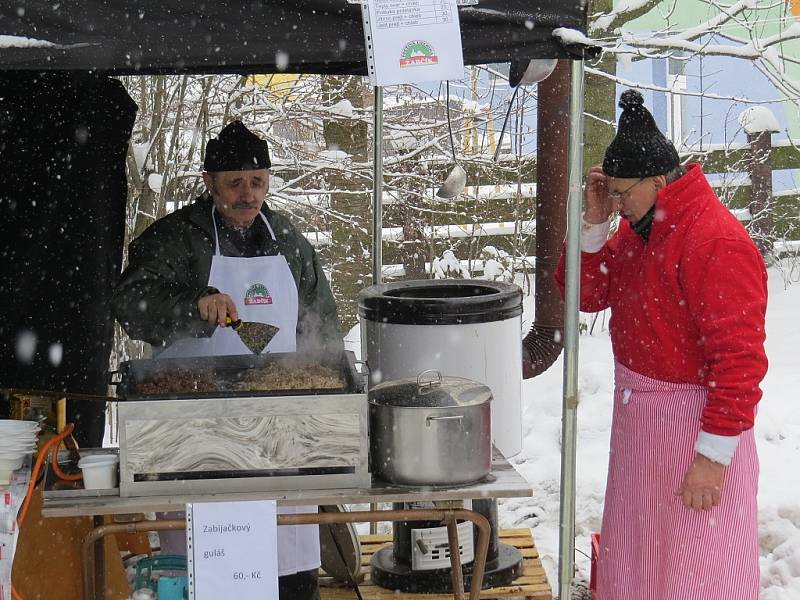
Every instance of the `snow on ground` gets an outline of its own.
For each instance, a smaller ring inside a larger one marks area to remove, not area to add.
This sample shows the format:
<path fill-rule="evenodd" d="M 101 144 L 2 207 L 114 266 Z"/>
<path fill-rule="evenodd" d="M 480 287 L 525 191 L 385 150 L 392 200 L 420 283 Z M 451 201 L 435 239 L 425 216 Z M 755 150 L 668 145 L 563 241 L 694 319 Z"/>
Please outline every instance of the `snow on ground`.
<path fill-rule="evenodd" d="M 761 600 L 800 600 L 800 412 L 797 408 L 800 375 L 800 270 L 791 271 L 789 263 L 783 263 L 783 269 L 771 268 L 769 274 L 769 301 L 767 317 L 767 352 L 771 364 L 762 386 L 764 393 L 755 427 L 761 466 L 759 493 L 759 518 L 762 583 Z M 523 451 L 511 461 L 534 488 L 534 497 L 501 501 L 499 512 L 501 527 L 531 527 L 551 585 L 557 594 L 561 413 L 563 362 L 560 358 L 546 373 L 523 384 L 524 440 Z M 613 382 L 613 361 L 607 327 L 600 316 L 591 335 L 582 335 L 580 343 L 580 404 L 578 413 L 576 526 L 577 582 L 588 582 L 590 570 L 590 534 L 600 530 L 610 434 Z M 590 314 L 583 317 L 591 325 Z"/>

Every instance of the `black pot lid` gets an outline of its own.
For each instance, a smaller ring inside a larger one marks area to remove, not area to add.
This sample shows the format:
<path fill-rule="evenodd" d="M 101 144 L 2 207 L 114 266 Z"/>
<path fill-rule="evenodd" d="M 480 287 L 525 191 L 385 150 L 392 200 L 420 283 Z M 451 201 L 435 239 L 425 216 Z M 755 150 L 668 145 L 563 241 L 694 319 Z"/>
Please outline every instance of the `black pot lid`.
<path fill-rule="evenodd" d="M 492 394 L 489 387 L 481 383 L 464 378 L 445 376 L 435 370 L 423 371 L 418 377 L 386 381 L 369 389 L 368 398 L 370 403 L 382 406 L 428 408 L 463 407 L 483 404 L 492 400 Z"/>

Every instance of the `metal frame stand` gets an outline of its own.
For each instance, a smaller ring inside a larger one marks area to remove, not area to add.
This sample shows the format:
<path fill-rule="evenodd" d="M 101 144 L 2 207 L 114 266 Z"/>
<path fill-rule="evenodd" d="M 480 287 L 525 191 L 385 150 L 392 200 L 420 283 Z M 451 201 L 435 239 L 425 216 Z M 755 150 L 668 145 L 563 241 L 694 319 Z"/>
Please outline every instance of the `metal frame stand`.
<path fill-rule="evenodd" d="M 454 600 L 465 600 L 465 593 L 458 547 L 459 543 L 456 524 L 458 520 L 471 521 L 479 530 L 477 546 L 473 563 L 473 577 L 469 596 L 470 600 L 479 600 L 488 550 L 490 533 L 490 522 L 481 514 L 470 510 L 460 509 L 422 509 L 412 510 L 361 511 L 338 513 L 314 513 L 277 516 L 277 525 L 335 524 L 340 523 L 429 520 L 440 520 L 448 529 Z M 84 600 L 102 600 L 102 588 L 96 586 L 95 553 L 97 543 L 107 536 L 116 533 L 133 533 L 146 531 L 173 530 L 185 529 L 185 520 L 166 520 L 162 521 L 140 521 L 131 523 L 104 525 L 94 528 L 84 539 L 82 545 L 82 583 Z M 97 596 L 98 589 L 101 593 Z"/>

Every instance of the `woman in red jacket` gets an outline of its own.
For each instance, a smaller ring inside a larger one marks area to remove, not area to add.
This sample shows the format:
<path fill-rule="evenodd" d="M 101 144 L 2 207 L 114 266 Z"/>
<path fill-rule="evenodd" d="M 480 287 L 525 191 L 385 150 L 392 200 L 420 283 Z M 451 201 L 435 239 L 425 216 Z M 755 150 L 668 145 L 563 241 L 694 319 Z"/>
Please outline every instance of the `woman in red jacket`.
<path fill-rule="evenodd" d="M 673 145 L 660 133 L 639 92 L 627 90 L 620 100 L 621 113 L 616 137 L 606 151 L 603 167 L 593 167 L 588 174 L 582 236 L 580 309 L 589 313 L 611 308 L 610 333 L 617 368 L 610 458 L 598 567 L 597 600 L 757 600 L 759 585 L 756 496 L 758 463 L 752 426 L 767 362 L 763 346 L 767 290 L 764 260 L 744 229 L 718 199 L 698 165 L 681 166 Z M 622 216 L 617 231 L 608 239 L 610 217 L 615 210 Z M 564 256 L 556 276 L 563 290 Z"/>

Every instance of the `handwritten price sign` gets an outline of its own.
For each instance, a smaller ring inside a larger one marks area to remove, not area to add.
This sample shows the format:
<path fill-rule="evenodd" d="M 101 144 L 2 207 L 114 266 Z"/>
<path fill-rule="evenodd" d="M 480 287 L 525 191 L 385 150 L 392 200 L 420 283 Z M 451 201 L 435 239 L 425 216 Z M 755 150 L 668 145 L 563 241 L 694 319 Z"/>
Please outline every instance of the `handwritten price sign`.
<path fill-rule="evenodd" d="M 227 597 L 234 597 L 238 600 L 278 600 L 277 530 L 275 501 L 252 501 L 248 502 L 226 502 L 194 503 L 188 507 L 187 515 L 190 597 L 195 600 L 216 600 Z"/>

